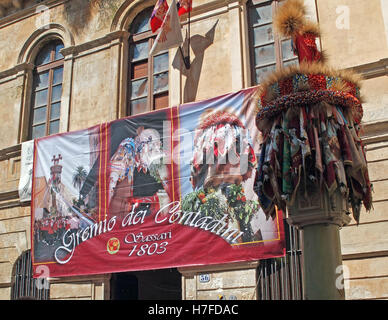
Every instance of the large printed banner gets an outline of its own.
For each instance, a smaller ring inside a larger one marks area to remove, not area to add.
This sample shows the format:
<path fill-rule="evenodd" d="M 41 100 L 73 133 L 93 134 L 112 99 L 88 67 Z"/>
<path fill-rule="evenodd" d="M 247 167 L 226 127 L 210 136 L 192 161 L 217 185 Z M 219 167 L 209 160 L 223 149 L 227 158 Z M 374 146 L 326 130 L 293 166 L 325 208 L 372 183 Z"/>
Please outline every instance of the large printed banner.
<path fill-rule="evenodd" d="M 285 255 L 284 236 L 281 212 L 277 212 L 276 216 L 267 218 L 259 205 L 254 188 L 261 139 L 255 125 L 254 88 L 201 102 L 188 104 L 130 117 L 99 125 L 85 130 L 46 137 L 35 141 L 32 201 L 32 232 L 34 276 L 56 277 L 215 264 L 263 259 Z"/>

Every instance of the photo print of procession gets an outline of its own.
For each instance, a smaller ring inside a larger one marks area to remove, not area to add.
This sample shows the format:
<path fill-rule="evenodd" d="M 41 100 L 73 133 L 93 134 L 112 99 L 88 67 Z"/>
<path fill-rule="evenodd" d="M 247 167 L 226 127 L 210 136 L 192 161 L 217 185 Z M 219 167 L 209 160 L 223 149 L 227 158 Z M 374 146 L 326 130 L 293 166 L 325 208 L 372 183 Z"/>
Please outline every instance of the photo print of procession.
<path fill-rule="evenodd" d="M 89 129 L 46 137 L 35 141 L 32 201 L 32 232 L 34 277 L 39 277 L 38 266 L 47 266 L 51 277 L 68 276 L 215 264 L 255 260 L 283 256 L 285 252 L 282 212 L 276 209 L 272 215 L 264 214 L 255 190 L 258 172 L 261 137 L 255 125 L 255 95 L 258 88 L 251 88 L 200 102 L 191 103 L 129 117 L 95 126 Z"/>

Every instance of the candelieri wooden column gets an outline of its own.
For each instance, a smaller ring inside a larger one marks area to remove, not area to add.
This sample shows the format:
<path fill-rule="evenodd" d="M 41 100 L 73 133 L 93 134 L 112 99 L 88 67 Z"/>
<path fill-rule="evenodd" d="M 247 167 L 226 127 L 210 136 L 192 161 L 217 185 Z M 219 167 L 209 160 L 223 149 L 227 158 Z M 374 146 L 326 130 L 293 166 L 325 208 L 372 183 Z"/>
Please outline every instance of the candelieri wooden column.
<path fill-rule="evenodd" d="M 281 69 L 269 75 L 261 85 L 258 94 L 257 126 L 263 135 L 263 140 L 255 184 L 257 195 L 267 218 L 275 218 L 275 206 L 288 212 L 288 223 L 303 230 L 304 284 L 304 299 L 346 299 L 342 286 L 338 285 L 342 261 L 339 229 L 351 221 L 350 214 L 358 224 L 362 204 L 369 212 L 372 203 L 371 186 L 369 179 L 364 149 L 360 136 L 361 124 L 363 113 L 360 92 L 361 79 L 353 73 L 335 70 L 325 65 L 324 56 L 317 48 L 316 39 L 319 35 L 319 26 L 307 20 L 303 0 L 288 0 L 278 11 L 274 19 L 274 25 L 282 37 L 291 37 L 294 51 L 298 55 L 299 65 Z"/>

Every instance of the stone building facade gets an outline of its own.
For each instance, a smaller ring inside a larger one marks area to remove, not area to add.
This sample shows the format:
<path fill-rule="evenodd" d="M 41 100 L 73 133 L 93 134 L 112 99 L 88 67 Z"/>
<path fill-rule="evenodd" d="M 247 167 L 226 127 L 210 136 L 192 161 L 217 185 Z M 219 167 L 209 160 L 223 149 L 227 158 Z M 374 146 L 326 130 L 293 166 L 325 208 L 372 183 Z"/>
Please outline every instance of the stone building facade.
<path fill-rule="evenodd" d="M 130 115 L 136 112 L 133 90 L 138 70 L 144 77 L 152 77 L 151 62 L 146 65 L 146 71 L 134 58 L 137 44 L 148 37 L 140 16 L 155 4 L 155 0 L 0 0 L 0 260 L 0 299 L 10 299 L 14 294 L 16 279 L 19 275 L 16 266 L 21 256 L 31 248 L 30 203 L 20 202 L 18 191 L 20 172 L 21 143 L 31 139 L 37 110 L 36 103 L 37 88 L 34 78 L 38 69 L 37 57 L 49 42 L 60 41 L 60 66 L 62 70 L 60 108 L 55 119 L 43 118 L 46 134 L 77 130 Z M 388 213 L 384 210 L 388 200 L 388 112 L 385 107 L 388 101 L 388 0 L 305 0 L 311 18 L 319 21 L 322 31 L 320 46 L 327 53 L 330 65 L 339 69 L 354 69 L 365 77 L 362 93 L 365 99 L 364 134 L 371 179 L 374 187 L 374 210 L 370 213 L 363 212 L 360 224 L 351 223 L 341 230 L 342 253 L 345 267 L 346 299 L 388 299 L 388 238 L 385 231 L 388 227 Z M 278 5 L 278 1 L 250 0 L 194 0 L 190 26 L 190 45 L 191 67 L 187 70 L 177 49 L 169 49 L 167 63 L 168 91 L 147 93 L 141 112 L 206 99 L 259 84 L 263 72 L 296 61 L 289 49 L 289 43 L 272 34 L 271 15 Z M 185 268 L 170 271 L 179 288 L 178 296 L 184 299 L 215 299 L 219 298 L 258 299 L 259 262 L 226 265 Z M 49 299 L 106 299 L 115 298 L 114 290 L 116 275 L 106 275 L 49 279 Z M 137 273 L 138 298 L 159 298 L 146 291 L 146 284 L 163 275 L 156 271 L 147 274 Z M 188 17 L 182 16 L 183 36 L 188 28 Z"/>

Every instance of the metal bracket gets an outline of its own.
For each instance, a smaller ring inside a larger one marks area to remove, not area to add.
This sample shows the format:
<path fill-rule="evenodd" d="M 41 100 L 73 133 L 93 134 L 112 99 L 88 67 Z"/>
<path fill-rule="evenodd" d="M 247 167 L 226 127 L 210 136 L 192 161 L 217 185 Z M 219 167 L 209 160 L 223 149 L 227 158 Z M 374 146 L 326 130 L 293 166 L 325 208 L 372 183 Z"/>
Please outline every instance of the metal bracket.
<path fill-rule="evenodd" d="M 179 48 L 181 53 L 184 64 L 186 69 L 190 69 L 190 56 L 185 56 L 183 52 L 181 45 Z"/>

